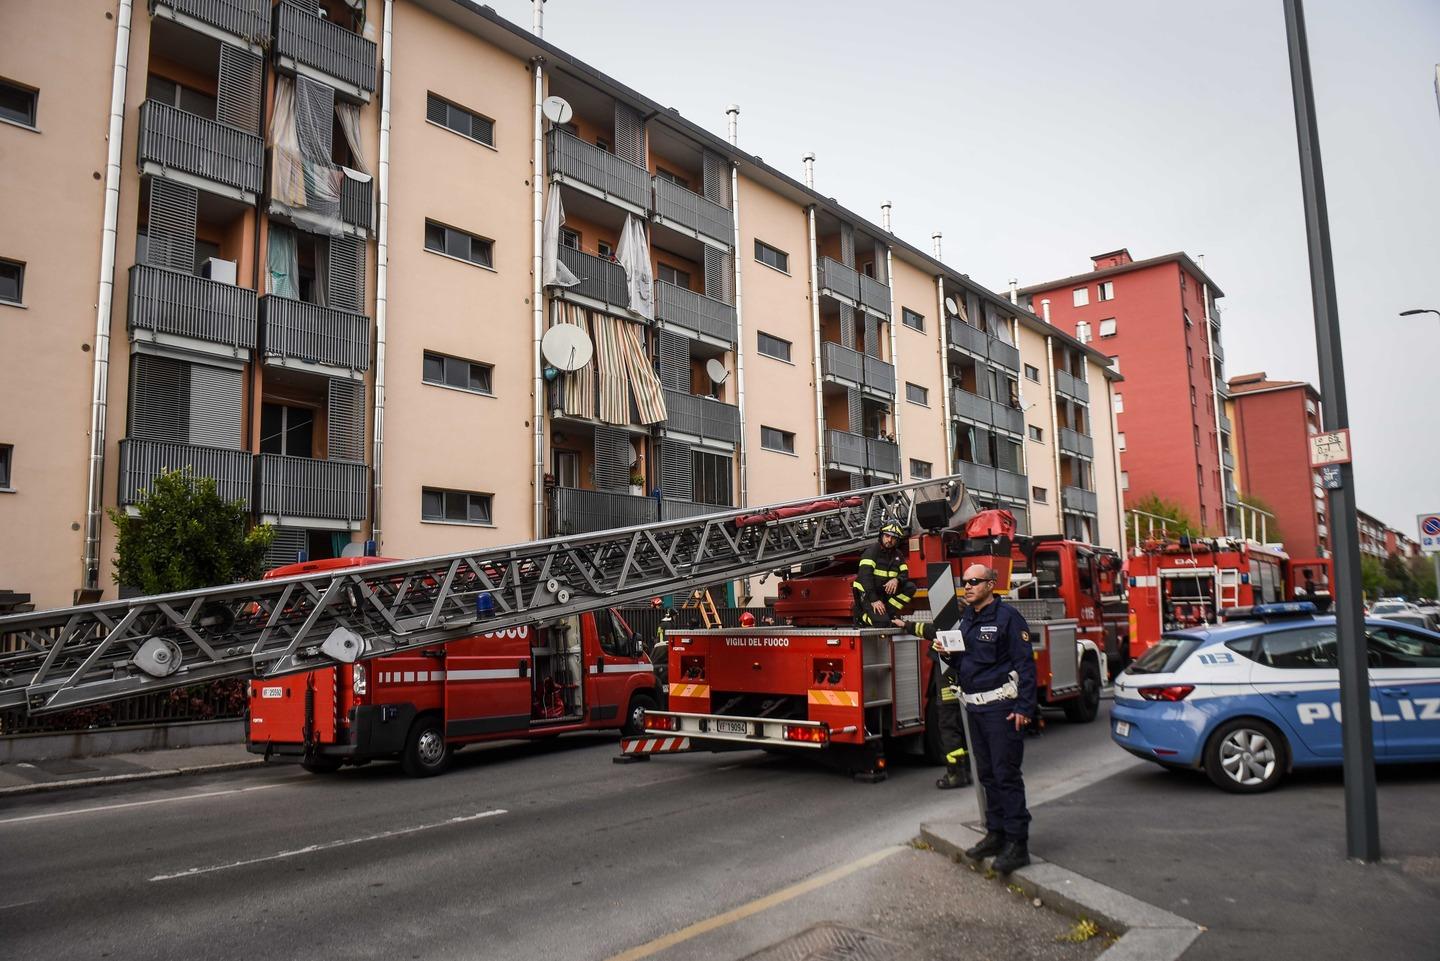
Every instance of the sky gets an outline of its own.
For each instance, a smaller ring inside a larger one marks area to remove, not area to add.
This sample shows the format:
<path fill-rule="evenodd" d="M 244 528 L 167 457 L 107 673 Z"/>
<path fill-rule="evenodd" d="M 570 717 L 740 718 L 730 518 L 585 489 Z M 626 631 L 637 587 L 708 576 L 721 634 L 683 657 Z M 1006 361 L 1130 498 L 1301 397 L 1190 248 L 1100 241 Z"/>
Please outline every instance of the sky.
<path fill-rule="evenodd" d="M 545 39 L 723 137 L 726 105 L 739 104 L 739 146 L 800 180 L 804 152 L 816 152 L 816 188 L 874 222 L 889 199 L 896 235 L 927 251 L 933 231 L 942 230 L 944 261 L 996 291 L 1088 271 L 1090 254 L 1126 246 L 1137 260 L 1182 249 L 1198 259 L 1227 295 L 1220 301 L 1227 376 L 1263 369 L 1273 378 L 1319 381 L 1282 0 L 1099 0 L 921 0 L 884 4 L 854 0 L 548 0 Z M 1306 16 L 1336 277 L 1359 508 L 1414 537 L 1417 513 L 1440 510 L 1440 316 L 1397 317 L 1401 309 L 1440 308 L 1440 118 L 1435 82 L 1440 53 L 1440 0 L 1308 0 Z M 529 0 L 488 0 L 503 17 L 529 27 Z"/>

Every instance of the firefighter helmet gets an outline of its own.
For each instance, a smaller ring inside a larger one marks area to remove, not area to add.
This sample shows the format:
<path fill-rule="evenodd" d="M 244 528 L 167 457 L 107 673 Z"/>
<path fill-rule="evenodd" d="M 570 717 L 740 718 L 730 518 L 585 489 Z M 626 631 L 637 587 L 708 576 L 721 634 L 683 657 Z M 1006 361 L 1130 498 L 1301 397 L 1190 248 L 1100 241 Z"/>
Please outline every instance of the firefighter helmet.
<path fill-rule="evenodd" d="M 906 532 L 902 526 L 896 521 L 889 521 L 882 526 L 880 533 L 884 535 L 888 534 L 897 538 L 903 538 Z"/>

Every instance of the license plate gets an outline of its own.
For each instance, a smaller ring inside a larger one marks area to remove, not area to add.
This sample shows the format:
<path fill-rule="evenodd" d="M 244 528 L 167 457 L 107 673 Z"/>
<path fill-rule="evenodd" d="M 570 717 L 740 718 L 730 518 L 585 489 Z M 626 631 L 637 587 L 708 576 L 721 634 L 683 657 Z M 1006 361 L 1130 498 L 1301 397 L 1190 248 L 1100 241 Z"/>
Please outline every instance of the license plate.
<path fill-rule="evenodd" d="M 717 733 L 748 734 L 749 732 L 748 724 L 744 721 L 722 720 L 716 720 L 714 724 Z"/>
<path fill-rule="evenodd" d="M 265 687 L 262 691 L 262 697 L 268 699 L 278 699 L 283 697 L 283 687 Z"/>
<path fill-rule="evenodd" d="M 1117 721 L 1115 725 L 1115 731 L 1118 736 L 1125 737 L 1129 735 L 1131 726 L 1129 722 Z"/>

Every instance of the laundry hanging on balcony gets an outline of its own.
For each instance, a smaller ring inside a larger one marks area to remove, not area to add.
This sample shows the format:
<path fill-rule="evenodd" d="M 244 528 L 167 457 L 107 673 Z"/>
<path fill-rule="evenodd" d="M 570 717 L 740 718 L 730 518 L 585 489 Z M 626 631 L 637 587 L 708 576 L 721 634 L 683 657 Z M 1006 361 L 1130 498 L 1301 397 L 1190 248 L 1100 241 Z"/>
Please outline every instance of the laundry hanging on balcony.
<path fill-rule="evenodd" d="M 331 159 L 334 106 L 334 90 L 301 76 L 294 81 L 277 75 L 273 113 L 269 133 L 272 161 L 271 195 L 272 207 L 303 229 L 323 234 L 340 235 L 343 231 L 340 216 L 340 195 L 345 174 Z"/>
<path fill-rule="evenodd" d="M 635 325 L 618 318 L 596 313 L 591 315 L 592 334 L 595 342 L 595 372 L 598 382 L 599 420 L 606 424 L 625 425 L 633 422 L 630 413 L 630 402 L 633 394 L 638 423 L 648 425 L 663 422 L 667 415 L 662 386 L 640 343 L 639 332 Z"/>
<path fill-rule="evenodd" d="M 564 210 L 558 185 L 553 183 L 549 187 L 546 212 L 543 223 L 542 252 L 542 281 L 545 286 L 571 287 L 580 283 L 580 279 L 559 258 L 558 252 L 561 227 L 565 224 Z"/>
<path fill-rule="evenodd" d="M 299 299 L 299 275 L 298 254 L 294 232 L 283 226 L 271 222 L 268 233 L 267 256 L 267 293 L 293 299 Z"/>
<path fill-rule="evenodd" d="M 616 252 L 616 260 L 624 268 L 627 278 L 629 309 L 632 313 L 648 321 L 654 321 L 653 289 L 654 284 L 647 241 L 643 225 L 633 215 L 627 214 Z"/>

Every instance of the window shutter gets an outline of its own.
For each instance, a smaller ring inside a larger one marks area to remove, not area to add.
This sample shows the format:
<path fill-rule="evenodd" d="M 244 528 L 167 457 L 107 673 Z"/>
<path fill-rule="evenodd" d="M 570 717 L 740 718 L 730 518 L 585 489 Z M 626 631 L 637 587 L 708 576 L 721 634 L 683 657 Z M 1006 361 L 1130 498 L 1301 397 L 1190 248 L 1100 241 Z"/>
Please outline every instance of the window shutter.
<path fill-rule="evenodd" d="M 188 411 L 189 415 L 189 442 L 197 445 L 230 449 L 241 449 L 242 392 L 242 371 L 199 364 L 188 365 L 189 381 Z"/>
<path fill-rule="evenodd" d="M 863 429 L 863 404 L 861 392 L 854 388 L 846 388 L 846 393 L 848 412 L 848 430 L 853 433 L 861 433 Z"/>
<path fill-rule="evenodd" d="M 182 271 L 188 274 L 194 272 L 198 194 L 195 188 L 160 178 L 150 178 L 149 185 L 150 194 L 145 261 L 151 265 Z"/>
<path fill-rule="evenodd" d="M 660 330 L 657 337 L 656 358 L 656 369 L 663 386 L 688 393 L 690 386 L 689 338 L 668 330 Z"/>
<path fill-rule="evenodd" d="M 363 242 L 359 239 L 349 236 L 329 237 L 329 252 L 326 282 L 326 302 L 328 306 L 358 313 L 365 313 L 365 258 Z"/>
<path fill-rule="evenodd" d="M 269 569 L 295 563 L 300 552 L 306 550 L 308 545 L 307 533 L 304 529 L 283 527 L 275 527 L 274 537 L 264 555 L 264 566 Z"/>
<path fill-rule="evenodd" d="M 331 379 L 328 386 L 327 439 L 328 459 L 357 462 L 364 462 L 365 434 L 365 384 L 359 381 Z"/>
<path fill-rule="evenodd" d="M 661 441 L 660 489 L 664 498 L 675 500 L 692 501 L 694 493 L 692 449 L 690 445 L 668 440 Z"/>
<path fill-rule="evenodd" d="M 221 43 L 217 92 L 216 118 L 219 122 L 252 134 L 258 133 L 260 124 L 260 105 L 262 85 L 262 59 L 245 49 Z"/>
<path fill-rule="evenodd" d="M 639 113 L 627 105 L 617 102 L 615 106 L 615 128 L 613 148 L 615 155 L 637 165 L 644 166 L 646 162 L 645 135 L 644 122 Z"/>
<path fill-rule="evenodd" d="M 855 309 L 847 305 L 841 305 L 839 309 L 840 313 L 840 319 L 841 345 L 847 348 L 855 350 Z"/>
<path fill-rule="evenodd" d="M 232 449 L 241 448 L 242 371 L 185 362 L 170 358 L 138 353 L 133 357 L 130 390 L 130 436 L 167 442 Z"/>
<path fill-rule="evenodd" d="M 708 296 L 718 299 L 728 304 L 734 304 L 734 281 L 733 254 L 708 246 L 704 246 L 704 293 Z"/>
<path fill-rule="evenodd" d="M 727 208 L 731 208 L 731 173 L 729 163 L 722 156 L 706 150 L 702 158 L 704 189 L 704 197 Z"/>
<path fill-rule="evenodd" d="M 599 491 L 628 491 L 630 476 L 630 461 L 633 451 L 629 436 L 626 432 L 612 428 L 596 426 L 594 433 L 594 486 Z"/>
<path fill-rule="evenodd" d="M 447 116 L 448 104 L 430 92 L 427 96 L 427 120 L 442 125 L 447 125 Z"/>

